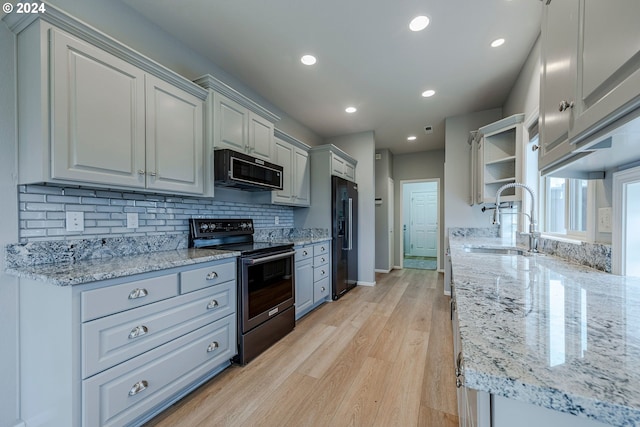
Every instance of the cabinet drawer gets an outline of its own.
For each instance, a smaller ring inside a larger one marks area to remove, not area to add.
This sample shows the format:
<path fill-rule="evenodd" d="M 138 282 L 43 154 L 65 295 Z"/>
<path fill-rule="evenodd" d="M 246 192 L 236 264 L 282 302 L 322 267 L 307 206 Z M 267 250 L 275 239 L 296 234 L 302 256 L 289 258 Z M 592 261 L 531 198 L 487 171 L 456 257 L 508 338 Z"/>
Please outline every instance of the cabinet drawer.
<path fill-rule="evenodd" d="M 316 256 L 329 253 L 330 246 L 330 242 L 322 242 L 324 243 L 316 244 L 313 249 L 314 251 L 314 256 Z"/>
<path fill-rule="evenodd" d="M 329 272 L 330 274 L 328 263 L 327 265 L 316 267 L 314 265 L 314 282 L 316 282 L 326 278 L 329 278 Z"/>
<path fill-rule="evenodd" d="M 81 293 L 81 319 L 83 322 L 144 305 L 158 301 L 178 295 L 178 274 L 171 274 L 142 280 L 135 281 L 103 288 L 86 291 Z"/>
<path fill-rule="evenodd" d="M 310 259 L 313 257 L 314 253 L 314 248 L 311 246 L 307 246 L 300 248 L 296 249 L 295 258 L 295 262 L 297 262 L 306 259 Z"/>
<path fill-rule="evenodd" d="M 317 302 L 327 297 L 330 293 L 330 282 L 328 277 L 321 280 L 314 283 L 314 302 Z"/>
<path fill-rule="evenodd" d="M 233 280 L 235 281 L 236 275 L 236 263 L 234 258 L 234 261 L 210 266 L 184 272 L 180 273 L 180 283 L 181 293 L 185 293 Z"/>
<path fill-rule="evenodd" d="M 134 420 L 163 401 L 220 365 L 225 363 L 236 354 L 236 316 L 228 316 L 218 321 L 212 323 L 156 349 L 86 380 L 82 382 L 83 414 L 83 426 L 122 426 Z"/>
<path fill-rule="evenodd" d="M 83 378 L 88 377 L 163 344 L 198 328 L 235 312 L 236 308 L 236 289 L 235 280 L 215 287 L 202 290 L 110 316 L 82 324 L 82 344 Z"/>
<path fill-rule="evenodd" d="M 328 269 L 327 263 L 328 265 L 329 260 L 329 256 L 327 255 L 319 255 L 314 257 L 313 267 L 319 267 L 323 266 Z"/>

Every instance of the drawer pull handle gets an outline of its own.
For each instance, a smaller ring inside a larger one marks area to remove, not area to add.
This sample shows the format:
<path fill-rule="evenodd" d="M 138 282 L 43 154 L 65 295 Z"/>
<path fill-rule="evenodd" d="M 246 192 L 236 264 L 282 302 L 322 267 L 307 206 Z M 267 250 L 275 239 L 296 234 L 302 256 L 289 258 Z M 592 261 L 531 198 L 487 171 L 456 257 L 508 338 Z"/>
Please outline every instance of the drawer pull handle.
<path fill-rule="evenodd" d="M 212 352 L 218 348 L 219 346 L 218 342 L 214 341 L 212 342 L 211 342 L 207 348 L 207 352 Z"/>
<path fill-rule="evenodd" d="M 218 304 L 217 300 L 214 299 L 210 301 L 207 306 L 207 309 L 212 309 L 218 307 L 219 304 Z"/>
<path fill-rule="evenodd" d="M 128 299 L 136 299 L 145 297 L 148 295 L 148 291 L 146 289 L 142 288 L 136 288 L 129 294 Z"/>
<path fill-rule="evenodd" d="M 213 271 L 209 273 L 208 273 L 206 277 L 206 280 L 213 280 L 218 278 L 218 276 L 217 272 Z"/>
<path fill-rule="evenodd" d="M 148 387 L 148 383 L 146 380 L 142 380 L 133 385 L 129 392 L 129 396 L 134 396 L 143 391 Z"/>
<path fill-rule="evenodd" d="M 325 287 L 321 287 L 321 292 L 325 292 L 326 288 Z"/>
<path fill-rule="evenodd" d="M 321 270 L 321 275 L 325 275 L 326 274 L 325 270 Z"/>
<path fill-rule="evenodd" d="M 463 386 L 463 382 L 460 378 L 456 378 L 456 387 L 459 388 Z"/>
<path fill-rule="evenodd" d="M 324 257 L 322 259 L 321 257 L 321 262 L 324 263 L 326 261 Z"/>
<path fill-rule="evenodd" d="M 308 254 L 309 253 L 305 250 L 304 252 L 303 250 L 303 256 L 307 256 Z"/>
<path fill-rule="evenodd" d="M 133 339 L 144 335 L 148 333 L 148 329 L 145 325 L 141 325 L 132 329 L 128 337 L 129 339 Z"/>

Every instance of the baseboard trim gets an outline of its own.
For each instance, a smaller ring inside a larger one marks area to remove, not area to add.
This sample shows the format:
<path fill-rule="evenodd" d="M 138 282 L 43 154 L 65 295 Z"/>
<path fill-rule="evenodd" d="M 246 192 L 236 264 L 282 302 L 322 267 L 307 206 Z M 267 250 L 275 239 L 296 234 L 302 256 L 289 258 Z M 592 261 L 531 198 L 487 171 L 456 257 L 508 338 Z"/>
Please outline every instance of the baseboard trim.
<path fill-rule="evenodd" d="M 403 269 L 403 267 L 398 265 L 397 265 L 392 268 L 394 269 Z"/>
<path fill-rule="evenodd" d="M 358 280 L 357 285 L 362 286 L 368 286 L 372 287 L 376 285 L 376 282 L 369 282 L 359 281 Z"/>
<path fill-rule="evenodd" d="M 444 273 L 444 269 L 442 269 L 438 268 L 437 271 L 439 273 Z"/>
<path fill-rule="evenodd" d="M 390 273 L 391 269 L 387 270 L 379 269 L 375 269 L 374 272 L 379 273 L 383 273 L 387 274 Z"/>
<path fill-rule="evenodd" d="M 445 290 L 444 293 L 444 295 L 449 296 L 451 296 L 451 291 L 449 291 Z"/>

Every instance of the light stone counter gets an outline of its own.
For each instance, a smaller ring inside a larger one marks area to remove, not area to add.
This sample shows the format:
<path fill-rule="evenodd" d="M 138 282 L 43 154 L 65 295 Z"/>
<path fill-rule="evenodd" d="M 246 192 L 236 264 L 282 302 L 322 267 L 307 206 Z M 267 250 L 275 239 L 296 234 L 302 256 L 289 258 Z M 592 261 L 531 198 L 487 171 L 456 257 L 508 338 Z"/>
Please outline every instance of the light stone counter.
<path fill-rule="evenodd" d="M 510 246 L 508 242 L 493 237 L 461 237 L 450 234 L 449 238 L 455 298 L 465 370 L 465 385 L 470 388 L 595 420 L 615 426 L 640 426 L 640 279 L 615 276 L 547 255 L 520 256 L 465 252 L 464 245 L 493 247 Z"/>
<path fill-rule="evenodd" d="M 218 260 L 240 256 L 239 252 L 208 249 L 177 249 L 129 256 L 89 259 L 73 262 L 63 262 L 25 266 L 7 267 L 6 272 L 17 276 L 46 282 L 59 286 L 77 285 L 149 272 Z"/>

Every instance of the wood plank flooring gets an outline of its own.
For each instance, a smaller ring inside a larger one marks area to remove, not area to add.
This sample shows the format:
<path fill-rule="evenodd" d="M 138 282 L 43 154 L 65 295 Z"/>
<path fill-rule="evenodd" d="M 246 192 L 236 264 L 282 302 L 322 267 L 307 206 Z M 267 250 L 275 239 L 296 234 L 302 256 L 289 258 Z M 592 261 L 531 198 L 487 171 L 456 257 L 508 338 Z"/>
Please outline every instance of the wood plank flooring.
<path fill-rule="evenodd" d="M 247 426 L 314 426 L 403 426 L 454 427 L 458 425 L 455 381 L 453 373 L 452 339 L 448 297 L 444 296 L 442 275 L 434 271 L 404 269 L 376 275 L 376 287 L 357 287 L 338 301 L 325 304 L 300 320 L 292 332 L 245 367 L 232 366 L 148 423 L 146 427 Z"/>

